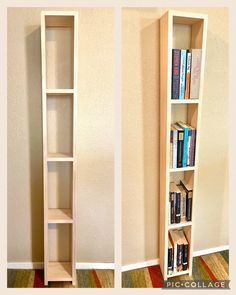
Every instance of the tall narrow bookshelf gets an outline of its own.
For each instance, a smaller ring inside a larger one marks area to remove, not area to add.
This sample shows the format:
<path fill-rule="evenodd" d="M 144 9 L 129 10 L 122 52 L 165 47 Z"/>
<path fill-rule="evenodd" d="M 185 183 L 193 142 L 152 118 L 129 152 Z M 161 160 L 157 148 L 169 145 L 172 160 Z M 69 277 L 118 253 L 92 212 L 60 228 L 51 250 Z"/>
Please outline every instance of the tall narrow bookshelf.
<path fill-rule="evenodd" d="M 159 248 L 160 265 L 164 280 L 174 276 L 192 274 L 193 240 L 194 225 L 197 221 L 197 216 L 194 216 L 195 203 L 197 196 L 197 181 L 198 167 L 199 145 L 203 92 L 204 72 L 206 44 L 208 15 L 169 10 L 160 18 L 160 101 L 160 225 Z M 176 48 L 183 49 L 202 49 L 199 94 L 197 98 L 193 99 L 172 99 L 172 49 Z M 194 166 L 190 166 L 177 168 L 172 168 L 170 165 L 171 152 L 170 154 L 170 144 L 171 124 L 177 121 L 181 121 L 190 125 L 196 129 L 195 156 L 195 161 Z M 170 182 L 178 182 L 183 179 L 192 185 L 193 189 L 192 206 L 192 216 L 191 221 L 182 221 L 178 223 L 171 224 L 169 220 L 169 204 Z M 188 255 L 188 266 L 186 270 L 178 271 L 174 271 L 170 274 L 168 271 L 168 240 L 170 230 L 182 229 L 189 244 Z"/>
<path fill-rule="evenodd" d="M 76 278 L 75 261 L 76 241 L 76 140 L 78 77 L 78 13 L 71 11 L 42 11 L 41 16 L 41 53 L 42 75 L 42 107 L 43 129 L 43 152 L 44 208 L 44 282 L 47 286 L 49 281 L 71 281 L 75 286 Z"/>

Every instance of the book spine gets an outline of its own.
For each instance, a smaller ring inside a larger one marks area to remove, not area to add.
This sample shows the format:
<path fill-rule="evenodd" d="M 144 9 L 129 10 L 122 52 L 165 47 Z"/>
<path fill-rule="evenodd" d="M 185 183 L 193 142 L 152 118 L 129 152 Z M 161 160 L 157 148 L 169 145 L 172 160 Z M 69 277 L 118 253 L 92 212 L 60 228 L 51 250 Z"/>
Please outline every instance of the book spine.
<path fill-rule="evenodd" d="M 170 168 L 173 168 L 173 130 L 171 130 L 170 135 Z"/>
<path fill-rule="evenodd" d="M 177 130 L 173 130 L 173 168 L 177 168 L 177 154 L 178 138 L 178 132 Z"/>
<path fill-rule="evenodd" d="M 189 130 L 188 128 L 184 128 L 184 133 L 183 148 L 182 163 L 182 167 L 186 167 L 187 165 L 188 149 L 188 140 L 189 134 L 188 130 Z"/>
<path fill-rule="evenodd" d="M 173 265 L 174 273 L 177 269 L 177 245 L 175 242 L 174 246 L 174 250 L 173 261 Z"/>
<path fill-rule="evenodd" d="M 183 246 L 182 244 L 178 244 L 177 247 L 177 271 L 182 271 L 183 263 Z"/>
<path fill-rule="evenodd" d="M 170 222 L 171 224 L 175 223 L 175 194 L 174 192 L 170 192 Z"/>
<path fill-rule="evenodd" d="M 199 97 L 200 81 L 201 63 L 201 59 L 202 53 L 201 49 L 193 49 L 191 50 L 192 56 L 192 64 L 191 73 L 190 92 L 190 99 L 198 99 Z"/>
<path fill-rule="evenodd" d="M 180 70 L 180 75 L 179 92 L 179 99 L 184 99 L 185 97 L 185 87 L 186 71 L 186 52 L 187 52 L 184 48 L 182 51 L 181 49 L 181 53 Z"/>
<path fill-rule="evenodd" d="M 194 129 L 193 131 L 192 129 L 192 134 L 191 149 L 191 161 L 190 165 L 193 166 L 194 166 L 195 162 L 195 153 L 196 137 L 196 129 Z"/>
<path fill-rule="evenodd" d="M 191 221 L 192 217 L 192 193 L 193 195 L 192 191 L 189 191 L 187 195 L 187 199 L 186 206 L 187 207 L 186 212 L 186 219 L 187 221 Z"/>
<path fill-rule="evenodd" d="M 183 144 L 184 134 L 183 130 L 178 130 L 178 136 L 177 151 L 177 168 L 181 168 L 182 166 L 182 162 L 183 148 Z"/>
<path fill-rule="evenodd" d="M 180 71 L 180 53 L 181 53 L 180 49 L 173 49 L 172 52 L 172 99 L 179 99 L 179 89 Z"/>
<path fill-rule="evenodd" d="M 187 59 L 186 74 L 186 80 L 185 95 L 185 99 L 189 99 L 190 97 L 190 87 L 191 71 L 191 52 L 187 52 Z"/>
<path fill-rule="evenodd" d="M 188 134 L 188 147 L 187 162 L 187 166 L 190 166 L 191 160 L 191 147 L 192 135 L 192 131 L 193 130 L 189 129 Z"/>
<path fill-rule="evenodd" d="M 173 250 L 172 249 L 174 248 L 168 248 L 168 274 L 172 274 L 173 268 L 173 252 L 172 254 Z"/>
<path fill-rule="evenodd" d="M 188 244 L 184 244 L 186 245 L 183 245 L 183 271 L 187 270 L 188 268 Z"/>
<path fill-rule="evenodd" d="M 186 197 L 185 193 L 181 192 L 181 221 L 185 221 L 186 219 Z"/>
<path fill-rule="evenodd" d="M 175 223 L 180 223 L 181 221 L 181 193 L 175 193 L 176 200 L 175 209 Z"/>

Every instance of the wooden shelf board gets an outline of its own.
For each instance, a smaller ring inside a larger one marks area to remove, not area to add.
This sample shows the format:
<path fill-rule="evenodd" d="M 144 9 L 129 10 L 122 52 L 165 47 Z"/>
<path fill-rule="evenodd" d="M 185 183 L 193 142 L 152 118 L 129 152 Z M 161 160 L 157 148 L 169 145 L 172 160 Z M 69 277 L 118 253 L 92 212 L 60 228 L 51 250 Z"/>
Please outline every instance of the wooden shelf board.
<path fill-rule="evenodd" d="M 188 221 L 187 223 L 186 221 L 184 222 L 172 224 L 169 224 L 168 227 L 168 229 L 174 229 L 188 226 L 192 226 L 192 221 Z"/>
<path fill-rule="evenodd" d="M 171 168 L 170 167 L 169 172 L 178 172 L 191 171 L 195 170 L 195 166 L 190 166 L 192 167 L 188 167 L 176 168 Z"/>
<path fill-rule="evenodd" d="M 68 94 L 72 94 L 74 93 L 74 89 L 46 89 L 46 93 L 49 94 L 54 94 L 61 95 Z"/>
<path fill-rule="evenodd" d="M 70 209 L 55 209 L 49 208 L 48 211 L 48 223 L 71 223 L 73 222 L 72 217 L 72 210 Z"/>
<path fill-rule="evenodd" d="M 47 159 L 48 162 L 63 161 L 72 161 L 75 159 L 72 156 L 72 155 L 64 153 L 49 153 Z"/>
<path fill-rule="evenodd" d="M 167 278 L 176 277 L 177 276 L 189 274 L 189 269 L 184 271 L 175 272 L 171 274 L 167 274 Z"/>
<path fill-rule="evenodd" d="M 71 262 L 49 262 L 48 265 L 48 281 L 72 281 L 72 266 Z"/>
<path fill-rule="evenodd" d="M 176 99 L 171 99 L 171 104 L 197 104 L 199 103 L 199 99 L 182 99 L 184 100 Z"/>

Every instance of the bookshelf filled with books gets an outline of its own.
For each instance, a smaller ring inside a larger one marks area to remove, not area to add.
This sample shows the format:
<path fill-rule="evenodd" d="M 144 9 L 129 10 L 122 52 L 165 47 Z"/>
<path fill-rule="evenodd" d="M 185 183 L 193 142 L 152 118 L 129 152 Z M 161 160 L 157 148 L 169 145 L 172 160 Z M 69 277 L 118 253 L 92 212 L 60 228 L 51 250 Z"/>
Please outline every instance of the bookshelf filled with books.
<path fill-rule="evenodd" d="M 193 240 L 194 224 L 197 220 L 194 215 L 194 204 L 197 197 L 197 183 L 200 128 L 204 75 L 207 26 L 207 15 L 170 10 L 160 19 L 160 40 L 161 44 L 160 67 L 160 170 L 160 222 L 159 251 L 161 271 L 165 280 L 171 277 L 187 274 L 192 275 Z"/>
<path fill-rule="evenodd" d="M 41 16 L 41 51 L 42 73 L 42 107 L 43 129 L 43 163 L 44 185 L 44 282 L 47 286 L 49 281 L 71 281 L 74 286 L 76 281 L 75 260 L 76 238 L 76 144 L 77 100 L 78 84 L 78 66 L 77 62 L 78 50 L 78 13 L 71 11 L 42 11 Z"/>

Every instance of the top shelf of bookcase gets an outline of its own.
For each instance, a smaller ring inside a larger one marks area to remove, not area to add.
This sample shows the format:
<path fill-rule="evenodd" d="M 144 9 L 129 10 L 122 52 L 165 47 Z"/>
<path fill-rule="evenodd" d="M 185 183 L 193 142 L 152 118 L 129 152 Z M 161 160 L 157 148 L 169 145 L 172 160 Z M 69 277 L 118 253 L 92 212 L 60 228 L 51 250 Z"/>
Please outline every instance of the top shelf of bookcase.
<path fill-rule="evenodd" d="M 207 20 L 208 16 L 206 14 L 192 13 L 180 11 L 173 10 L 169 10 L 168 12 L 170 16 L 173 16 L 173 23 L 176 24 L 191 25 L 195 24 L 200 21 Z"/>

